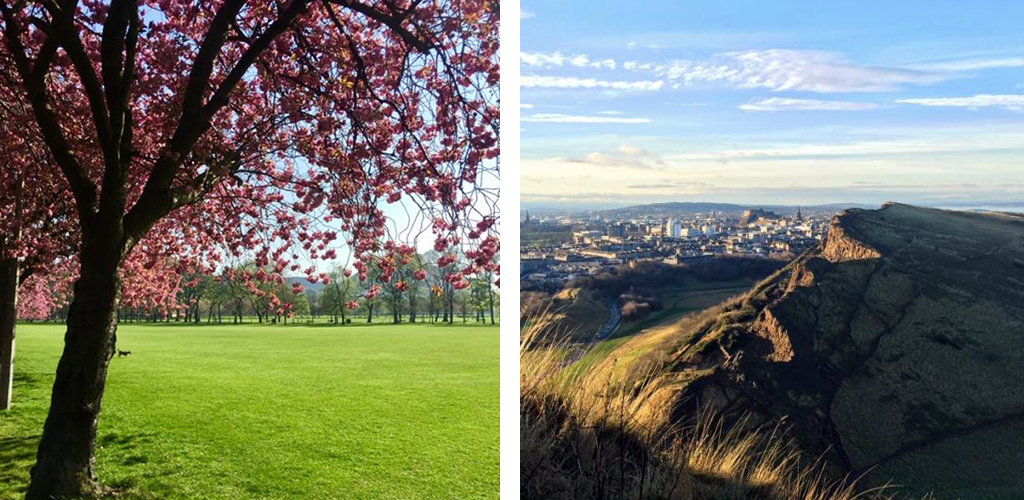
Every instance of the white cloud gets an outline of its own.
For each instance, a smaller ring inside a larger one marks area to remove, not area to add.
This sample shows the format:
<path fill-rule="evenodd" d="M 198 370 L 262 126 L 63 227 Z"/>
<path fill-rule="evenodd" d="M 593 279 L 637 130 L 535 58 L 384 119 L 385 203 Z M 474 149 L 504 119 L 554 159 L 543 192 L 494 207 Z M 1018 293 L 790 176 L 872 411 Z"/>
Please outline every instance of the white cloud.
<path fill-rule="evenodd" d="M 759 51 L 733 52 L 719 54 L 706 61 L 676 60 L 655 67 L 656 74 L 670 80 L 679 80 L 687 84 L 698 82 L 722 82 L 738 88 L 766 88 L 774 91 L 795 90 L 823 93 L 864 92 L 879 92 L 896 90 L 904 85 L 926 85 L 954 78 L 952 74 L 910 69 L 858 65 L 847 60 L 837 53 L 820 51 L 779 49 Z"/>
<path fill-rule="evenodd" d="M 520 78 L 520 85 L 527 88 L 536 87 L 559 88 L 597 88 L 623 90 L 646 91 L 653 91 L 658 90 L 664 85 L 664 81 L 650 81 L 646 80 L 636 81 L 615 81 L 599 80 L 591 78 L 559 77 L 527 75 Z"/>
<path fill-rule="evenodd" d="M 536 15 L 534 13 L 525 9 L 521 8 L 520 9 L 520 19 L 523 20 L 532 18 Z"/>
<path fill-rule="evenodd" d="M 1014 151 L 1024 150 L 1019 133 L 1015 127 L 971 127 L 940 127 L 921 129 L 871 129 L 877 138 L 831 142 L 826 137 L 812 138 L 804 142 L 793 142 L 735 147 L 716 147 L 698 151 L 665 155 L 663 159 L 670 164 L 733 161 L 793 161 L 801 159 L 820 162 L 823 157 L 870 158 L 884 158 L 891 161 L 896 155 L 908 158 L 918 158 L 930 154 L 970 153 L 982 151 L 989 152 L 997 150 Z"/>
<path fill-rule="evenodd" d="M 614 69 L 618 66 L 614 59 L 607 59 L 593 60 L 588 56 L 584 54 L 567 54 L 558 51 L 551 53 L 527 52 L 520 53 L 520 63 L 530 66 L 546 67 L 563 66 L 567 65 L 578 67 L 600 69 Z"/>
<path fill-rule="evenodd" d="M 599 116 L 589 116 L 558 114 L 535 114 L 521 117 L 522 122 L 564 123 L 581 123 L 604 124 L 610 124 L 614 123 L 621 124 L 637 124 L 648 123 L 652 120 L 645 118 L 630 118 Z"/>
<path fill-rule="evenodd" d="M 934 71 L 965 71 L 1002 68 L 1024 67 L 1024 57 L 1008 57 L 1005 58 L 973 59 L 933 62 L 915 65 L 914 67 L 918 69 Z"/>
<path fill-rule="evenodd" d="M 524 103 L 520 103 L 520 108 L 525 109 L 531 109 L 535 107 L 533 104 Z"/>
<path fill-rule="evenodd" d="M 878 108 L 878 104 L 863 102 L 786 98 L 767 98 L 753 101 L 749 103 L 740 105 L 739 109 L 747 111 L 773 111 L 796 110 L 815 110 L 838 111 L 868 110 Z"/>
<path fill-rule="evenodd" d="M 979 94 L 969 97 L 935 98 L 902 99 L 895 102 L 902 103 L 917 104 L 927 106 L 962 107 L 974 108 L 983 107 L 999 107 L 1017 110 L 1024 109 L 1024 95 L 1018 95 L 1010 94 L 1002 95 Z"/>
<path fill-rule="evenodd" d="M 607 115 L 622 115 L 623 113 L 619 111 L 599 111 L 598 114 Z"/>
<path fill-rule="evenodd" d="M 621 64 L 623 69 L 632 71 L 641 70 L 646 71 L 653 70 L 657 67 L 652 63 L 641 63 L 637 61 L 626 61 Z"/>
<path fill-rule="evenodd" d="M 587 164 L 599 166 L 636 169 L 647 170 L 656 170 L 664 166 L 664 162 L 657 156 L 646 151 L 639 147 L 626 144 L 622 144 L 616 150 L 607 152 L 595 151 L 587 154 L 580 158 L 570 158 L 562 157 L 550 158 L 549 161 L 573 164 Z"/>

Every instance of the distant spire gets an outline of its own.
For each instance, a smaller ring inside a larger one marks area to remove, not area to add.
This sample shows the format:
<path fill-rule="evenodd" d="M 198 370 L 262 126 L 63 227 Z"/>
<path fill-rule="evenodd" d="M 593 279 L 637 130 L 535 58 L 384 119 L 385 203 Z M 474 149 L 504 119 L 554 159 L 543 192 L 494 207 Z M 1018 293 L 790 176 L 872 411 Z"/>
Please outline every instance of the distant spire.
<path fill-rule="evenodd" d="M 799 206 L 798 205 L 797 221 L 802 221 L 801 207 Z"/>

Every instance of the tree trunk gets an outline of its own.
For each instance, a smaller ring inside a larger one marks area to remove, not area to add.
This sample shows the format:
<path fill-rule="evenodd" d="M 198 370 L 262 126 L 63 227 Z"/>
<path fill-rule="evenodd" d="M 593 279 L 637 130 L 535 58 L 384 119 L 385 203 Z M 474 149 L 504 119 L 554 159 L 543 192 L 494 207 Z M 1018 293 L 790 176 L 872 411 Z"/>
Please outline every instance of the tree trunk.
<path fill-rule="evenodd" d="M 117 243 L 109 244 L 109 240 L 117 241 L 121 238 L 102 238 L 97 236 L 94 240 L 101 243 L 82 249 L 80 277 L 74 286 L 74 296 L 68 315 L 64 349 L 58 365 L 49 409 L 37 455 L 37 461 L 31 472 L 31 481 L 25 500 L 36 500 L 65 497 L 90 496 L 105 493 L 105 488 L 96 480 L 94 450 L 97 425 L 109 362 L 115 350 L 116 334 L 115 312 L 120 298 L 120 286 L 118 273 L 121 251 Z"/>
<path fill-rule="evenodd" d="M 0 259 L 0 410 L 5 410 L 10 407 L 13 383 L 13 362 L 15 347 L 15 336 L 17 304 L 19 261 L 15 258 Z"/>
<path fill-rule="evenodd" d="M 495 324 L 494 309 L 494 290 L 488 290 L 489 296 L 488 302 L 490 315 L 490 322 L 492 325 Z"/>
<path fill-rule="evenodd" d="M 368 306 L 368 312 L 367 323 L 372 323 L 373 313 L 373 305 L 371 302 Z"/>

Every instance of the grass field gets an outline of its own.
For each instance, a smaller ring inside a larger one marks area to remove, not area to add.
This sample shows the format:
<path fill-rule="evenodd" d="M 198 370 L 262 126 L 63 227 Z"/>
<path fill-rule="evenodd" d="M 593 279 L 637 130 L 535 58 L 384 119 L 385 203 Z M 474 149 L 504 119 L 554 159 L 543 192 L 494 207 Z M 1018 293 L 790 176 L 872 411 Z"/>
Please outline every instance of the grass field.
<path fill-rule="evenodd" d="M 499 472 L 499 357 L 497 328 L 472 326 L 388 325 L 331 327 L 279 326 L 174 326 L 122 325 L 118 332 L 118 348 L 133 351 L 133 356 L 112 359 L 98 432 L 96 456 L 100 481 L 126 490 L 125 499 L 498 499 Z M 49 393 L 62 344 L 62 325 L 19 325 L 13 409 L 0 415 L 0 500 L 22 498 L 49 401 Z"/>
<path fill-rule="evenodd" d="M 663 309 L 638 320 L 623 323 L 608 337 L 588 345 L 570 373 L 581 374 L 607 358 L 613 351 L 637 334 L 657 328 L 669 326 L 685 315 L 698 312 L 721 303 L 730 298 L 746 292 L 757 281 L 748 279 L 740 279 L 732 281 L 710 282 L 701 282 L 694 279 L 676 286 L 659 288 L 654 291 L 664 304 Z"/>

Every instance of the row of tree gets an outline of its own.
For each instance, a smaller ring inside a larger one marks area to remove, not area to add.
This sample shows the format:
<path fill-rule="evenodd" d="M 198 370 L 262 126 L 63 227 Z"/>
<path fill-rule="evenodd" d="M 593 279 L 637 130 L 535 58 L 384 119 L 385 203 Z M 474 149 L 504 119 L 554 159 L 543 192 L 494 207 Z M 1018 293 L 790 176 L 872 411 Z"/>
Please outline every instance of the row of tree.
<path fill-rule="evenodd" d="M 396 324 L 404 322 L 454 323 L 459 316 L 464 324 L 471 316 L 474 322 L 495 324 L 499 298 L 494 272 L 486 271 L 455 282 L 446 270 L 432 263 L 438 256 L 429 254 L 399 265 L 386 282 L 379 266 L 371 266 L 362 281 L 344 266 L 336 266 L 321 282 L 313 283 L 301 277 L 287 278 L 271 270 L 258 268 L 252 263 L 226 268 L 217 273 L 200 271 L 177 274 L 170 267 L 157 274 L 163 278 L 164 286 L 149 280 L 137 286 L 148 287 L 148 294 L 123 293 L 136 299 L 124 301 L 117 312 L 118 320 L 124 322 L 240 323 L 254 321 L 261 323 L 315 322 L 323 319 L 331 323 L 346 324 L 358 317 L 368 323 L 384 318 Z M 20 320 L 65 321 L 68 315 L 71 279 L 46 281 L 39 276 L 23 283 L 18 311 Z"/>

